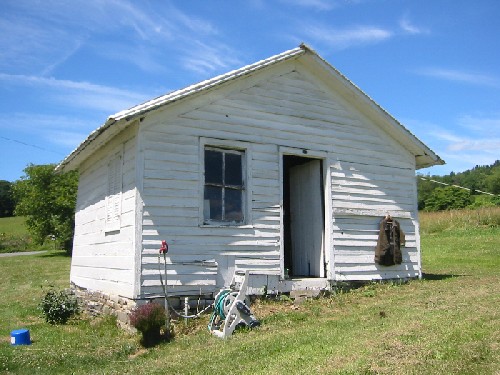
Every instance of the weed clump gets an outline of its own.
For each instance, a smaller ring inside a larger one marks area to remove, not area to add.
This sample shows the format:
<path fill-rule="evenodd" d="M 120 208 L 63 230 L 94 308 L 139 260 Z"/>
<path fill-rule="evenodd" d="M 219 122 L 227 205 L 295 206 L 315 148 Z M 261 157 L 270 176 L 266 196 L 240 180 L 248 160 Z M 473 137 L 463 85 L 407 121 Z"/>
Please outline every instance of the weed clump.
<path fill-rule="evenodd" d="M 142 344 L 147 347 L 152 346 L 159 342 L 161 338 L 161 329 L 165 324 L 165 310 L 163 306 L 157 303 L 147 303 L 133 310 L 129 318 L 130 320 L 130 324 L 142 334 Z"/>
<path fill-rule="evenodd" d="M 51 324 L 64 324 L 73 316 L 79 313 L 79 306 L 76 297 L 65 290 L 58 291 L 54 289 L 50 289 L 43 298 L 39 306 L 47 322 Z"/>

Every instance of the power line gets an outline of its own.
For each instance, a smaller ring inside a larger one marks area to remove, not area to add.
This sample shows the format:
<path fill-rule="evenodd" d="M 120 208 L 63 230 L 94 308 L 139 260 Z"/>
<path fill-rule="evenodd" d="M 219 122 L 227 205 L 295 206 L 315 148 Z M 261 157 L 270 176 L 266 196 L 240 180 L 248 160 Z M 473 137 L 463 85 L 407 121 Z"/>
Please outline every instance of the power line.
<path fill-rule="evenodd" d="M 450 186 L 462 189 L 469 191 L 472 191 L 472 189 L 468 188 L 453 184 L 449 184 L 435 180 L 429 178 L 425 178 L 421 176 L 419 176 L 420 179 L 426 181 L 430 181 L 439 184 L 443 185 Z M 484 194 L 486 194 L 492 196 L 500 196 L 492 193 L 486 192 L 476 189 L 474 189 L 474 192 L 478 192 Z"/>
<path fill-rule="evenodd" d="M 40 146 L 24 142 L 19 140 L 8 138 L 9 137 L 0 136 L 2 139 L 20 144 L 30 147 L 45 151 L 54 153 L 58 155 L 63 155 L 63 156 L 65 155 L 59 152 L 41 147 Z"/>

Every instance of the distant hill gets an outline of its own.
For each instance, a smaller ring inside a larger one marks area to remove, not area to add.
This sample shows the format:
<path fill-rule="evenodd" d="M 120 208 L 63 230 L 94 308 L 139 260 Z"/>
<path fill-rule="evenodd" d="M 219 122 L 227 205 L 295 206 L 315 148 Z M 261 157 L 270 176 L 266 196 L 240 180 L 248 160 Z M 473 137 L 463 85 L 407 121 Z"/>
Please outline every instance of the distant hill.
<path fill-rule="evenodd" d="M 471 208 L 500 205 L 500 160 L 496 160 L 492 165 L 477 166 L 469 170 L 458 173 L 451 172 L 450 174 L 443 176 L 436 176 L 417 174 L 418 198 L 418 205 L 420 210 L 434 211 L 450 209 Z M 469 189 L 469 190 L 457 188 L 457 186 Z M 493 196 L 485 193 L 493 194 Z"/>

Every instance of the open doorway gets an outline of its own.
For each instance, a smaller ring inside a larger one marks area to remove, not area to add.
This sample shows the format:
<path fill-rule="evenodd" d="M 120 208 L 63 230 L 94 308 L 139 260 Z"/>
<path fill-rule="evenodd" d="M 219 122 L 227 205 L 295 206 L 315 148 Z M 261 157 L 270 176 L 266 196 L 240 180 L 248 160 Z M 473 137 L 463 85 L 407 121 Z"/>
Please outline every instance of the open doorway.
<path fill-rule="evenodd" d="M 284 265 L 290 277 L 325 277 L 324 262 L 324 216 L 323 171 L 322 160 L 294 155 L 283 155 L 283 188 L 284 252 Z"/>

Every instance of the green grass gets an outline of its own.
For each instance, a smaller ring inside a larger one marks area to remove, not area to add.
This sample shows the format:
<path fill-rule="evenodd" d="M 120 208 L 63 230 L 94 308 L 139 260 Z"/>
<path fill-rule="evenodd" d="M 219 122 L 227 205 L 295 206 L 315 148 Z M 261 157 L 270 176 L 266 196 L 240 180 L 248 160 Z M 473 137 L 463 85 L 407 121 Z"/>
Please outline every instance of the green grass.
<path fill-rule="evenodd" d="M 421 214 L 422 217 L 420 229 L 421 235 L 425 235 L 435 233 L 441 233 L 448 230 L 462 230 L 469 231 L 476 228 L 485 228 L 487 227 L 496 228 L 500 227 L 500 207 L 486 207 L 473 210 L 457 210 L 451 211 L 425 212 Z"/>
<path fill-rule="evenodd" d="M 4 233 L 14 235 L 27 235 L 27 230 L 25 224 L 25 217 L 6 217 L 4 218 L 0 218 L 0 233 Z"/>
<path fill-rule="evenodd" d="M 0 253 L 19 252 L 39 250 L 47 250 L 53 248 L 53 243 L 49 241 L 42 245 L 34 245 L 27 229 L 24 217 L 7 217 L 5 218 L 0 218 Z"/>
<path fill-rule="evenodd" d="M 500 230 L 498 226 L 483 225 L 466 228 L 449 225 L 422 236 L 423 267 L 426 279 L 400 284 L 371 284 L 359 289 L 306 302 L 297 307 L 288 302 L 257 301 L 252 309 L 263 325 L 257 330 L 237 332 L 231 339 L 224 341 L 211 336 L 205 331 L 208 316 L 182 330 L 173 341 L 147 350 L 139 346 L 139 335 L 132 335 L 116 328 L 112 318 L 92 319 L 81 317 L 64 326 L 49 326 L 38 314 L 36 307 L 49 283 L 62 288 L 68 286 L 69 258 L 58 252 L 37 255 L 32 257 L 0 258 L 0 271 L 4 277 L 0 290 L 0 332 L 4 339 L 0 343 L 0 372 L 26 374 L 86 374 L 90 373 L 109 374 L 136 373 L 159 374 L 204 374 L 208 373 L 281 374 L 323 373 L 346 374 L 498 374 L 500 370 L 500 274 Z M 9 331 L 22 327 L 29 327 L 34 343 L 30 346 L 13 347 L 9 343 Z M 421 218 L 423 227 L 434 217 L 423 214 Z"/>

